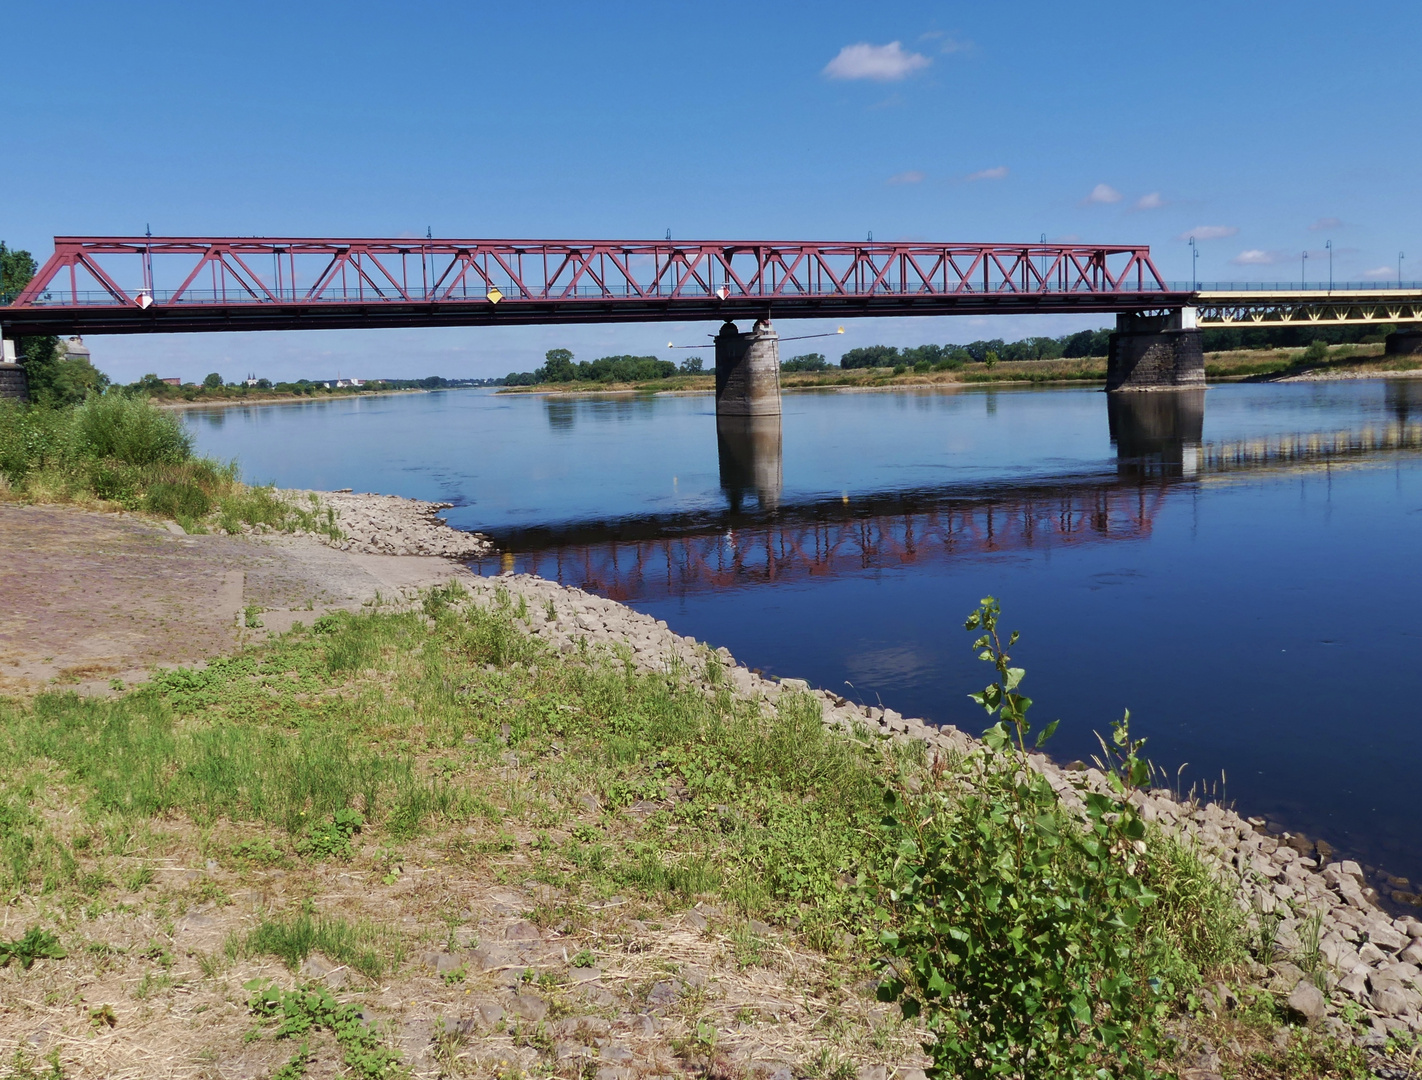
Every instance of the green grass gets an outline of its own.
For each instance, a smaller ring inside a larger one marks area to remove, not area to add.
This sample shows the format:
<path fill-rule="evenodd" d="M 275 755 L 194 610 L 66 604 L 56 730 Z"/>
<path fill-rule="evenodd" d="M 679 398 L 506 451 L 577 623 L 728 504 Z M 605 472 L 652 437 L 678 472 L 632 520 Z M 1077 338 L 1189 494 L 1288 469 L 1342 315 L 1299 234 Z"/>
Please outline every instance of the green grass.
<path fill-rule="evenodd" d="M 849 737 L 823 727 L 818 700 L 786 691 L 771 716 L 720 687 L 711 693 L 693 682 L 703 671 L 660 676 L 635 672 L 627 658 L 586 651 L 557 654 L 524 633 L 519 622 L 546 617 L 504 599 L 490 610 L 465 605 L 450 589 L 429 596 L 419 612 L 336 615 L 198 671 L 176 669 L 111 700 L 47 693 L 30 702 L 0 702 L 0 894 L 50 894 L 69 907 L 97 902 L 165 850 L 159 827 L 241 831 L 205 850 L 235 870 L 336 860 L 364 881 L 391 883 L 400 860 L 438 853 L 470 880 L 544 882 L 562 890 L 530 916 L 543 925 L 579 926 L 600 899 L 629 895 L 651 918 L 709 898 L 733 917 L 792 928 L 804 944 L 838 956 L 865 978 L 886 907 L 873 890 L 871 869 L 886 859 L 880 823 L 885 788 L 909 789 L 924 772 L 924 747 Z M 1141 932 L 1173 950 L 1171 981 L 1183 991 L 1239 960 L 1242 929 L 1229 898 L 1190 851 L 1156 835 L 1143 862 L 1160 901 L 1149 909 Z M 300 910 L 268 919 L 229 946 L 236 955 L 271 954 L 295 968 L 314 951 L 376 980 L 400 963 L 402 944 L 372 928 Z M 760 963 L 764 943 L 746 929 L 735 951 L 743 964 Z"/>
<path fill-rule="evenodd" d="M 292 972 L 297 972 L 305 960 L 314 953 L 319 953 L 334 963 L 348 967 L 375 983 L 399 969 L 405 957 L 405 948 L 398 935 L 389 929 L 366 922 L 353 924 L 343 919 L 318 916 L 306 910 L 287 917 L 266 918 L 246 935 L 228 940 L 226 951 L 232 957 L 270 955 L 282 960 Z"/>

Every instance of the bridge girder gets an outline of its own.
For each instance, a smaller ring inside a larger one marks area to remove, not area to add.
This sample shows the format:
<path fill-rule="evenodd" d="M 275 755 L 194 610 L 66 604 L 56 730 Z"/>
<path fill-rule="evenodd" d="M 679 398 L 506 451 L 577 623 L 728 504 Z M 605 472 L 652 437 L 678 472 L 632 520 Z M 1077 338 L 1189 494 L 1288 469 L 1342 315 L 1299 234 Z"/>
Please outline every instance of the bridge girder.
<path fill-rule="evenodd" d="M 1380 290 L 1375 293 L 1299 292 L 1289 295 L 1276 292 L 1201 292 L 1196 295 L 1197 325 L 1204 327 L 1268 327 L 1422 323 L 1422 290 Z"/>

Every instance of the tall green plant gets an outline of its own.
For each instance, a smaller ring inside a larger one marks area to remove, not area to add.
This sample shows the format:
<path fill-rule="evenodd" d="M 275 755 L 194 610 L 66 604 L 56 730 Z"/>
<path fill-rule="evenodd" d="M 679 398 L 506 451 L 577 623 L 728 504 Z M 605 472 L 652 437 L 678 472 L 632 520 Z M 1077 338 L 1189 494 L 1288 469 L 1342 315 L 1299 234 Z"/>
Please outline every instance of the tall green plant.
<path fill-rule="evenodd" d="M 891 959 L 879 999 L 899 1002 L 906 1017 L 923 1015 L 934 1038 L 928 1045 L 934 1077 L 1012 1077 L 1026 1080 L 1145 1075 L 1158 1052 L 1159 1028 L 1169 989 L 1152 971 L 1156 951 L 1138 932 L 1143 910 L 1155 897 L 1137 874 L 1144 849 L 1145 826 L 1126 796 L 1128 787 L 1144 778 L 1146 769 L 1124 719 L 1114 731 L 1120 759 L 1105 793 L 1082 789 L 1085 817 L 1074 817 L 1029 758 L 1029 699 L 1019 691 L 1025 672 L 1011 663 L 999 631 L 1000 606 L 989 596 L 966 621 L 981 659 L 995 666 L 997 679 L 973 698 L 996 718 L 984 735 L 985 749 L 972 754 L 963 771 L 938 770 L 933 785 L 918 794 L 891 790 L 883 826 L 893 856 L 878 882 L 887 896 L 882 944 Z M 1039 746 L 1054 731 L 1053 722 L 1034 741 Z"/>
<path fill-rule="evenodd" d="M 74 410 L 75 436 L 79 451 L 86 457 L 111 458 L 140 467 L 178 464 L 187 460 L 192 454 L 192 435 L 176 416 L 153 405 L 146 399 L 113 394 L 91 397 Z"/>

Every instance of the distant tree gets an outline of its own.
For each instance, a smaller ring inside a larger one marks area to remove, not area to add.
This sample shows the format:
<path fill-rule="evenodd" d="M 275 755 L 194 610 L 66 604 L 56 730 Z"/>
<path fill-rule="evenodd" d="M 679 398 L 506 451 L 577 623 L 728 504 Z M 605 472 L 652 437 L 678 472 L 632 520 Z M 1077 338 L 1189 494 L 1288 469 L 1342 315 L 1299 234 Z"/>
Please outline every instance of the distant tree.
<path fill-rule="evenodd" d="M 223 379 L 219 373 L 213 372 L 205 376 L 202 384 L 205 389 L 217 389 L 223 386 Z"/>
<path fill-rule="evenodd" d="M 879 345 L 850 349 L 840 357 L 840 367 L 846 369 L 884 367 L 894 367 L 899 361 L 899 351 L 896 347 Z"/>
<path fill-rule="evenodd" d="M 984 356 L 983 362 L 985 367 L 991 369 L 998 363 L 999 357 L 997 352 L 993 350 L 987 350 Z"/>
<path fill-rule="evenodd" d="M 1329 351 L 1329 345 L 1321 339 L 1315 339 L 1306 348 L 1301 358 L 1304 362 L 1317 363 L 1327 358 Z"/>
<path fill-rule="evenodd" d="M 578 374 L 577 367 L 574 363 L 574 355 L 570 350 L 562 348 L 549 349 L 545 354 L 545 364 L 540 370 L 543 374 L 542 381 L 553 382 L 569 382 L 574 380 Z"/>
<path fill-rule="evenodd" d="M 989 339 L 971 342 L 964 347 L 973 361 L 981 363 L 985 361 L 988 351 L 995 352 L 999 357 L 1006 347 L 1005 342 L 1001 339 Z"/>
<path fill-rule="evenodd" d="M 256 388 L 262 390 L 268 390 L 272 389 L 272 383 L 269 379 L 261 378 L 256 382 Z"/>
<path fill-rule="evenodd" d="M 689 356 L 683 360 L 679 368 L 680 372 L 684 374 L 698 374 L 702 372 L 704 359 L 698 355 Z"/>
<path fill-rule="evenodd" d="M 828 361 L 822 353 L 808 353 L 795 356 L 781 363 L 781 370 L 785 372 L 815 372 L 827 370 L 830 366 Z"/>

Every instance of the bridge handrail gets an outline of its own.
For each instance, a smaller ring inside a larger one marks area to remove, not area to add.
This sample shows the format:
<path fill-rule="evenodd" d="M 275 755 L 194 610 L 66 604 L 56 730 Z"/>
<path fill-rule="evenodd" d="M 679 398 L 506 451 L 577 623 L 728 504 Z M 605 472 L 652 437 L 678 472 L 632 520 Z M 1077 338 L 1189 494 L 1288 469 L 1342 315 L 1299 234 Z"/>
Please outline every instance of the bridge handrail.
<path fill-rule="evenodd" d="M 1326 294 L 1332 292 L 1373 292 L 1422 291 L 1422 281 L 1373 280 L 1356 282 L 1349 281 L 1321 282 L 1258 282 L 1240 281 L 1184 282 L 1174 281 L 1165 283 L 1168 291 L 1199 292 L 1251 292 L 1291 294 L 1295 293 Z"/>

